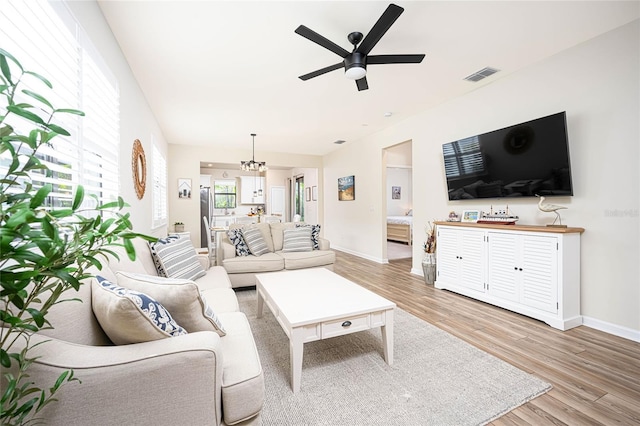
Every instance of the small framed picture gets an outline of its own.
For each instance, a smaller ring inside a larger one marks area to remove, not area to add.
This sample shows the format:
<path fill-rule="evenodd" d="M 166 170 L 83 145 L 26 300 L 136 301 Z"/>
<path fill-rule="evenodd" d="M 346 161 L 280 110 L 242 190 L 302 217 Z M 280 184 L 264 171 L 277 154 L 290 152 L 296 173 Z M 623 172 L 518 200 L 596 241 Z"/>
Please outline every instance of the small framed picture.
<path fill-rule="evenodd" d="M 463 212 L 461 221 L 464 222 L 471 222 L 475 223 L 476 222 L 480 219 L 481 215 L 481 211 L 479 210 L 464 210 Z"/>
<path fill-rule="evenodd" d="M 392 199 L 401 199 L 401 187 L 399 186 L 392 186 Z"/>
<path fill-rule="evenodd" d="M 191 179 L 185 178 L 179 178 L 178 181 L 178 197 L 181 198 L 191 198 Z"/>

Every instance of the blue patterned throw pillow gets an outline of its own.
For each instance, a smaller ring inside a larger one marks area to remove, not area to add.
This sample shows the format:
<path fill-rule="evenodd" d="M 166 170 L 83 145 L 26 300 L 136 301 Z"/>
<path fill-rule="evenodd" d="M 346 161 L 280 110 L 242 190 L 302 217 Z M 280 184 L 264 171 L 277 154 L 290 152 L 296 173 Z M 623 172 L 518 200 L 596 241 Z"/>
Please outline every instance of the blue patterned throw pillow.
<path fill-rule="evenodd" d="M 319 250 L 319 236 L 321 225 L 317 224 L 317 225 L 302 224 L 298 223 L 297 222 L 296 227 L 311 227 L 312 233 L 311 232 L 311 237 L 313 248 L 313 250 Z"/>
<path fill-rule="evenodd" d="M 144 293 L 129 290 L 112 283 L 101 276 L 97 276 L 92 287 L 92 307 L 98 321 L 109 338 L 116 344 L 126 344 L 157 340 L 162 338 L 179 336 L 187 333 L 173 318 L 169 312 L 158 301 Z"/>
<path fill-rule="evenodd" d="M 231 229 L 227 231 L 229 239 L 234 246 L 237 256 L 248 256 L 250 253 L 249 247 L 247 245 L 242 234 L 242 229 Z"/>

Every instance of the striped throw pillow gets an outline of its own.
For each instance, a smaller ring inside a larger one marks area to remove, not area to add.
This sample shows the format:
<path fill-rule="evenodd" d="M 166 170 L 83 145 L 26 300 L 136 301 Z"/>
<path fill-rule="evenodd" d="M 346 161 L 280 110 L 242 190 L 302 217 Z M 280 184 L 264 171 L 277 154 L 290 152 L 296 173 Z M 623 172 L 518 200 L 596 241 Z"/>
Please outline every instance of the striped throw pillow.
<path fill-rule="evenodd" d="M 260 230 L 255 228 L 242 229 L 242 234 L 245 242 L 249 248 L 252 255 L 259 256 L 268 253 L 269 249 Z"/>
<path fill-rule="evenodd" d="M 292 229 L 286 229 L 282 232 L 284 233 L 283 252 L 305 252 L 313 250 L 312 240 L 311 237 L 312 231 L 311 227 L 299 227 Z"/>
<path fill-rule="evenodd" d="M 170 237 L 165 239 L 160 239 L 154 243 L 149 243 L 152 255 L 157 265 L 161 265 L 158 271 L 167 277 L 194 280 L 207 274 L 198 260 L 196 252 L 189 238 L 172 238 Z"/>
<path fill-rule="evenodd" d="M 298 227 L 310 227 L 312 231 L 311 236 L 313 248 L 313 250 L 319 250 L 319 237 L 321 225 L 317 224 L 318 225 L 314 225 L 304 224 L 299 223 L 295 225 Z"/>

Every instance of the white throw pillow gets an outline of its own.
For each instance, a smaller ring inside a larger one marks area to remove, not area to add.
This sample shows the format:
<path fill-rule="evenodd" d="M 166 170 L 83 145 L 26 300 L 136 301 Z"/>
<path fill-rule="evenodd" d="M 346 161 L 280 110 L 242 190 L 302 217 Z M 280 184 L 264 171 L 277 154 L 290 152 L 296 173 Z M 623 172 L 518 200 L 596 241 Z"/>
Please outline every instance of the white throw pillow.
<path fill-rule="evenodd" d="M 292 229 L 286 229 L 282 232 L 284 233 L 283 252 L 305 252 L 313 250 L 313 245 L 311 237 L 312 231 L 311 227 L 299 227 Z"/>
<path fill-rule="evenodd" d="M 126 272 L 117 272 L 118 284 L 125 288 L 145 293 L 157 300 L 166 308 L 180 325 L 189 332 L 206 331 L 214 331 L 222 337 L 226 334 L 223 325 L 213 310 L 207 303 L 201 293 L 197 284 L 190 280 L 160 277 Z"/>
<path fill-rule="evenodd" d="M 187 334 L 185 330 L 177 324 L 165 307 L 153 298 L 143 293 L 126 289 L 110 282 L 101 276 L 97 276 L 92 281 L 92 309 L 103 330 L 114 344 L 119 345 L 137 343 L 150 341 Z"/>

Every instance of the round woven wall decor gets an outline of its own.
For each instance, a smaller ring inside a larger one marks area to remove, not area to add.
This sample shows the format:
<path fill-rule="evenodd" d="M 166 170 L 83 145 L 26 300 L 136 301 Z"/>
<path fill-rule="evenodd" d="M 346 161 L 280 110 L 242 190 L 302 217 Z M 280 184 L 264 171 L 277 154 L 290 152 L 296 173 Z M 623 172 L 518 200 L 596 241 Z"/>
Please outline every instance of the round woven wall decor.
<path fill-rule="evenodd" d="M 146 164 L 146 160 L 144 150 L 140 141 L 136 139 L 133 144 L 132 157 L 132 166 L 133 178 L 135 189 L 138 199 L 142 199 L 144 195 L 146 187 L 146 177 L 147 173 Z"/>

